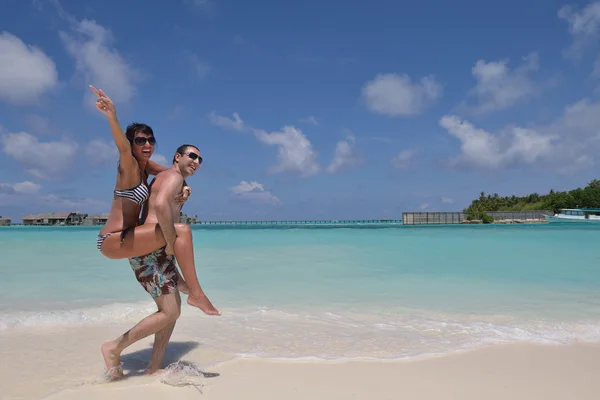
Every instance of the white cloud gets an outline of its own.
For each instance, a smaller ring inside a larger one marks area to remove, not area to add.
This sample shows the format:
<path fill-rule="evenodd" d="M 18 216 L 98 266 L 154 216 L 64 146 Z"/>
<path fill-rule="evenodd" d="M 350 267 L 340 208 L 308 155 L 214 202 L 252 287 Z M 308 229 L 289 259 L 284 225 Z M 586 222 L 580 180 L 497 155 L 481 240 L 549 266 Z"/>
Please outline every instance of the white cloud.
<path fill-rule="evenodd" d="M 237 34 L 233 36 L 232 41 L 231 39 L 232 44 L 240 46 L 248 44 L 248 39 L 247 39 L 241 35 Z"/>
<path fill-rule="evenodd" d="M 13 185 L 13 189 L 14 189 L 16 193 L 25 194 L 29 194 L 37 192 L 40 187 L 40 185 L 29 181 L 25 181 L 23 182 L 17 183 Z"/>
<path fill-rule="evenodd" d="M 212 66 L 208 63 L 200 59 L 197 55 L 190 52 L 186 52 L 189 62 L 199 79 L 202 79 L 207 76 L 210 71 L 212 70 Z"/>
<path fill-rule="evenodd" d="M 429 204 L 427 203 L 423 203 L 418 207 L 422 210 L 426 210 L 425 209 L 429 208 Z"/>
<path fill-rule="evenodd" d="M 184 4 L 190 5 L 199 10 L 201 10 L 208 13 L 212 13 L 214 10 L 214 4 L 212 0 L 183 0 Z"/>
<path fill-rule="evenodd" d="M 348 140 L 341 140 L 337 143 L 334 155 L 332 162 L 328 165 L 326 169 L 328 173 L 333 173 L 339 170 L 345 166 L 357 165 L 363 162 L 362 158 L 357 155 L 354 149 L 355 140 L 353 135 L 349 135 Z"/>
<path fill-rule="evenodd" d="M 170 120 L 174 120 L 179 119 L 184 116 L 186 112 L 184 106 L 180 105 L 177 105 L 174 107 L 167 113 L 166 118 Z"/>
<path fill-rule="evenodd" d="M 543 135 L 534 130 L 517 127 L 511 127 L 507 128 L 499 134 L 493 134 L 482 129 L 477 128 L 467 121 L 463 120 L 457 116 L 447 115 L 441 118 L 440 125 L 461 142 L 461 154 L 450 162 L 454 165 L 466 165 L 494 169 L 506 166 L 510 164 L 532 164 L 550 155 L 553 142 L 558 138 L 555 136 Z"/>
<path fill-rule="evenodd" d="M 592 76 L 596 78 L 600 77 L 600 56 L 598 56 L 595 61 L 593 67 Z"/>
<path fill-rule="evenodd" d="M 226 129 L 238 131 L 242 131 L 245 130 L 245 125 L 243 119 L 242 121 L 237 112 L 234 112 L 233 115 L 234 119 L 232 120 L 226 117 L 217 115 L 213 110 L 209 115 L 209 119 L 212 124 L 220 127 Z"/>
<path fill-rule="evenodd" d="M 299 119 L 299 122 L 313 125 L 318 126 L 319 124 L 318 120 L 313 116 L 308 116 L 310 117 Z"/>
<path fill-rule="evenodd" d="M 260 184 L 259 183 L 255 181 L 249 182 L 245 181 L 241 181 L 239 185 L 234 186 L 230 188 L 232 192 L 236 194 L 240 194 L 250 192 L 254 190 L 264 191 L 264 185 Z"/>
<path fill-rule="evenodd" d="M 271 173 L 281 173 L 283 172 L 296 173 L 304 177 L 310 176 L 319 172 L 320 168 L 316 161 L 317 153 L 313 148 L 311 143 L 305 135 L 298 129 L 292 126 L 284 126 L 281 131 L 269 133 L 263 130 L 254 129 L 254 133 L 259 140 L 264 143 L 278 148 L 277 155 L 278 164 L 270 168 Z"/>
<path fill-rule="evenodd" d="M 4 134 L 0 139 L 5 154 L 11 157 L 24 166 L 26 171 L 39 178 L 50 178 L 67 168 L 71 163 L 78 148 L 77 143 L 65 140 L 40 142 L 36 137 L 25 132 Z"/>
<path fill-rule="evenodd" d="M 248 201 L 258 203 L 272 204 L 275 205 L 281 204 L 281 201 L 269 191 L 264 189 L 264 185 L 259 183 L 255 181 L 249 182 L 245 181 L 241 181 L 238 185 L 231 187 L 230 189 L 235 197 Z"/>
<path fill-rule="evenodd" d="M 0 183 L 0 193 L 17 194 L 31 194 L 37 192 L 41 185 L 28 181 L 12 184 Z"/>
<path fill-rule="evenodd" d="M 554 121 L 546 125 L 526 127 L 509 126 L 495 133 L 478 128 L 456 116 L 447 115 L 440 120 L 440 124 L 453 136 L 459 139 L 461 146 L 461 153 L 451 161 L 451 166 L 460 164 L 495 169 L 515 165 L 535 165 L 562 173 L 571 173 L 594 166 L 600 151 L 600 102 L 592 102 L 586 98 L 565 107 L 562 115 Z"/>
<path fill-rule="evenodd" d="M 217 115 L 214 111 L 209 114 L 209 119 L 211 123 L 222 128 L 237 131 L 249 131 L 253 132 L 257 139 L 266 144 L 272 146 L 278 146 L 277 157 L 278 163 L 269 169 L 271 173 L 295 173 L 305 177 L 313 175 L 320 171 L 320 167 L 316 161 L 317 153 L 313 148 L 311 143 L 302 131 L 293 126 L 284 126 L 281 131 L 270 132 L 260 129 L 256 129 L 245 125 L 244 121 L 239 117 L 238 113 L 233 113 L 234 120 L 229 118 Z"/>
<path fill-rule="evenodd" d="M 530 76 L 531 73 L 539 70 L 539 60 L 537 54 L 533 53 L 523 58 L 523 63 L 512 71 L 508 66 L 508 60 L 492 61 L 478 60 L 472 69 L 472 73 L 478 83 L 469 92 L 469 96 L 473 97 L 477 99 L 477 105 L 470 107 L 472 112 L 477 113 L 484 113 L 509 108 L 536 95 L 538 89 L 536 83 Z"/>
<path fill-rule="evenodd" d="M 563 131 L 566 130 L 572 130 L 572 132 L 562 132 L 566 134 L 572 133 L 577 136 L 597 136 L 599 131 L 598 129 L 600 122 L 600 102 L 591 102 L 589 99 L 585 98 L 573 104 L 565 106 L 564 112 L 562 117 L 552 125 L 555 129 Z"/>
<path fill-rule="evenodd" d="M 392 138 L 383 136 L 366 136 L 364 139 L 370 140 L 382 143 L 392 143 L 394 140 Z"/>
<path fill-rule="evenodd" d="M 441 197 L 441 202 L 445 204 L 453 204 L 454 202 L 455 201 L 451 198 L 445 197 Z"/>
<path fill-rule="evenodd" d="M 122 102 L 129 102 L 136 93 L 135 82 L 141 78 L 140 73 L 130 65 L 113 46 L 114 39 L 111 31 L 91 20 L 84 19 L 80 21 L 70 20 L 72 29 L 68 32 L 61 31 L 59 34 L 67 50 L 75 60 L 77 72 L 85 82 L 84 86 L 84 98 L 87 105 L 94 107 L 95 95 L 89 90 L 88 85 L 92 84 L 96 87 L 103 90 L 115 103 Z"/>
<path fill-rule="evenodd" d="M 113 141 L 106 141 L 94 139 L 89 142 L 85 149 L 85 155 L 92 165 L 104 165 L 112 163 L 116 164 L 119 158 L 118 151 Z M 170 164 L 165 156 L 157 153 L 153 153 L 151 160 L 164 166 L 168 166 Z"/>
<path fill-rule="evenodd" d="M 29 127 L 32 132 L 37 134 L 48 135 L 52 134 L 55 129 L 53 125 L 49 119 L 35 114 L 30 114 L 24 117 L 25 122 Z"/>
<path fill-rule="evenodd" d="M 87 146 L 86 145 L 85 154 L 88 160 L 94 165 L 100 165 L 108 163 L 116 163 L 119 158 L 117 149 L 114 142 L 109 141 L 95 140 L 91 140 Z"/>
<path fill-rule="evenodd" d="M 80 211 L 86 213 L 105 213 L 110 207 L 110 203 L 90 198 L 77 198 L 61 196 L 50 194 L 40 196 L 32 195 L 39 191 L 40 185 L 30 181 L 25 181 L 13 184 L 0 183 L 0 206 L 10 206 L 25 207 L 26 213 L 71 211 Z"/>
<path fill-rule="evenodd" d="M 68 211 L 80 211 L 84 213 L 95 213 L 105 212 L 111 207 L 107 202 L 89 198 L 71 198 L 63 197 L 52 194 L 49 194 L 44 196 L 40 197 L 40 201 L 45 205 L 48 210 L 54 210 L 51 212 Z"/>
<path fill-rule="evenodd" d="M 362 96 L 367 108 L 376 113 L 385 115 L 390 117 L 407 116 L 413 116 L 421 114 L 426 108 L 434 104 L 442 95 L 443 90 L 441 85 L 437 82 L 433 76 L 422 77 L 419 83 L 413 83 L 408 75 L 404 74 L 386 73 L 388 74 L 379 74 L 372 80 L 367 82 L 362 89 Z"/>
<path fill-rule="evenodd" d="M 564 51 L 564 57 L 576 59 L 581 57 L 586 47 L 591 44 L 597 42 L 600 31 L 600 1 L 595 1 L 578 10 L 569 5 L 562 7 L 558 12 L 558 18 L 566 21 L 569 26 L 569 32 L 573 38 L 571 46 Z"/>
<path fill-rule="evenodd" d="M 392 166 L 397 169 L 404 169 L 409 168 L 412 164 L 413 158 L 416 152 L 415 150 L 411 149 L 407 149 L 399 152 L 391 161 Z"/>
<path fill-rule="evenodd" d="M 212 70 L 212 66 L 209 64 L 205 62 L 198 60 L 193 64 L 195 71 L 198 76 L 199 79 L 203 79 Z"/>
<path fill-rule="evenodd" d="M 559 138 L 551 157 L 552 162 L 561 172 L 570 173 L 593 166 L 598 158 L 600 150 L 600 102 L 592 102 L 588 99 L 583 99 L 575 103 L 566 106 L 562 116 L 554 122 L 546 126 L 535 128 L 547 135 L 552 135 Z"/>
<path fill-rule="evenodd" d="M 19 38 L 8 32 L 1 32 L 0 37 L 0 90 L 0 100 L 19 105 L 36 103 L 42 95 L 57 86 L 58 74 L 54 61 L 39 48 L 31 45 L 27 45 Z"/>
<path fill-rule="evenodd" d="M 172 163 L 169 162 L 165 156 L 160 154 L 154 153 L 151 158 L 151 160 L 161 165 L 166 166 L 170 166 Z"/>

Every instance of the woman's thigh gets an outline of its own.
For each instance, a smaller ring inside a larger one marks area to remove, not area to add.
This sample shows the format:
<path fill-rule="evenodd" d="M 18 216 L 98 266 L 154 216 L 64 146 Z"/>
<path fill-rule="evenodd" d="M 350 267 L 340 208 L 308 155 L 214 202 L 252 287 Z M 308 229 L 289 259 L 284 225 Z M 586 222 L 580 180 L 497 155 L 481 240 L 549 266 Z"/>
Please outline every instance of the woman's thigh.
<path fill-rule="evenodd" d="M 111 259 L 122 259 L 140 256 L 148 254 L 166 245 L 166 241 L 158 224 L 149 223 L 132 228 L 127 231 L 122 242 L 121 241 L 122 232 L 116 232 L 107 237 L 103 242 L 101 251 L 104 256 Z"/>

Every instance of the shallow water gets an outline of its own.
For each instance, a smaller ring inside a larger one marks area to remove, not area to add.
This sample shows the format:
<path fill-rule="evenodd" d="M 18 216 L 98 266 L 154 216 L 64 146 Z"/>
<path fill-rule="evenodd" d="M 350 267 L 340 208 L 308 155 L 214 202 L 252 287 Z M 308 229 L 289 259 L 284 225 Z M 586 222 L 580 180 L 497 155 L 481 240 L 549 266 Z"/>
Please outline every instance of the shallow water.
<path fill-rule="evenodd" d="M 600 341 L 600 254 L 597 249 L 600 238 L 600 225 L 549 225 L 305 228 L 285 229 L 197 228 L 193 230 L 198 273 L 202 286 L 223 316 L 211 319 L 184 305 L 182 321 L 176 329 L 189 336 L 201 331 L 203 342 L 234 355 L 280 358 L 399 358 L 454 351 L 492 343 L 519 341 L 565 343 L 575 340 Z M 0 228 L 0 268 L 7 284 L 0 293 L 0 331 L 24 327 L 95 324 L 134 321 L 154 310 L 153 302 L 135 279 L 127 260 L 107 260 L 94 248 L 98 227 L 20 228 Z"/>

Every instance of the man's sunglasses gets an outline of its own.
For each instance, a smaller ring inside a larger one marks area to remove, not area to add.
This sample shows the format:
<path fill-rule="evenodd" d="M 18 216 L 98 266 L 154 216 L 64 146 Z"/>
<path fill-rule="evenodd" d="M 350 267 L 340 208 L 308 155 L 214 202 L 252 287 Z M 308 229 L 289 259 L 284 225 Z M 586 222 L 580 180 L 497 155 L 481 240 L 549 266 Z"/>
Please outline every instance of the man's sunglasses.
<path fill-rule="evenodd" d="M 137 145 L 142 146 L 146 144 L 147 141 L 150 145 L 155 145 L 156 141 L 154 137 L 148 137 L 150 138 L 142 137 L 137 137 L 132 141 Z"/>
<path fill-rule="evenodd" d="M 192 152 L 183 153 L 186 155 L 192 160 L 194 160 L 198 159 L 198 163 L 201 164 L 202 164 L 203 160 L 203 158 L 196 153 Z"/>

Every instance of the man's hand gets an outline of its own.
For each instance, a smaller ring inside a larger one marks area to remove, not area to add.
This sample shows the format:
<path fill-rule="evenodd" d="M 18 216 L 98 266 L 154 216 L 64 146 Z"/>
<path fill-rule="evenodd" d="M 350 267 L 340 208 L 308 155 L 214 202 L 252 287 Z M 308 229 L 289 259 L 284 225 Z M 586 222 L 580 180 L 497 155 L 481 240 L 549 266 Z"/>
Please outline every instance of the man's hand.
<path fill-rule="evenodd" d="M 179 204 L 184 204 L 192 193 L 192 189 L 188 186 L 184 186 L 181 192 L 180 191 L 174 199 L 174 202 Z"/>

